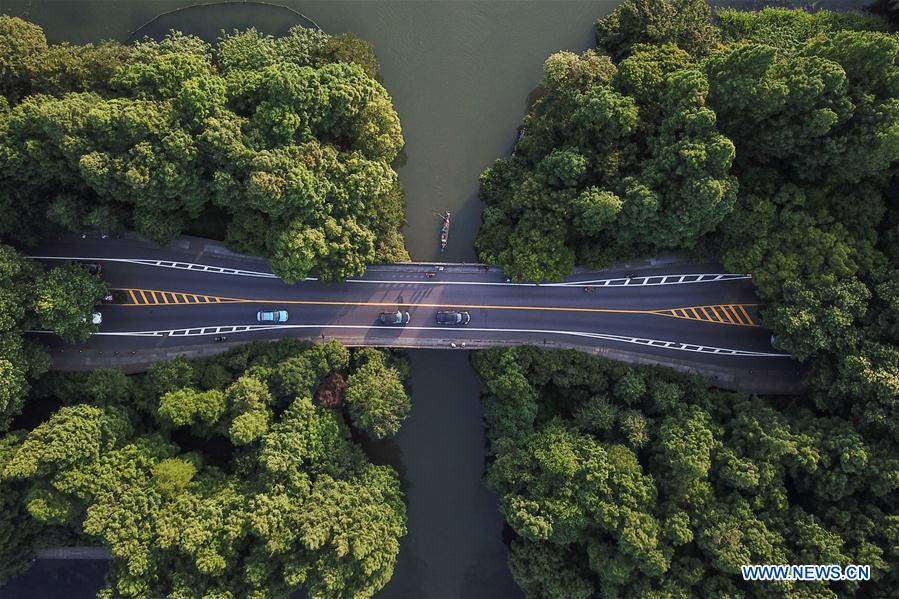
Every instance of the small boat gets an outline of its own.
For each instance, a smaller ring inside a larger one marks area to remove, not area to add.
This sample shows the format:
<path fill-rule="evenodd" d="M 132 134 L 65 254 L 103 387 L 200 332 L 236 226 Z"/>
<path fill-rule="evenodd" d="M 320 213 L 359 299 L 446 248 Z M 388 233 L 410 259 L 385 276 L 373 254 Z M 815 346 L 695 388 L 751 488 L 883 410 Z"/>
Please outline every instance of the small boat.
<path fill-rule="evenodd" d="M 450 211 L 445 211 L 445 215 L 438 215 L 442 218 L 442 223 L 440 235 L 440 248 L 441 252 L 444 252 L 448 243 L 448 237 L 450 228 L 451 220 L 451 215 Z"/>

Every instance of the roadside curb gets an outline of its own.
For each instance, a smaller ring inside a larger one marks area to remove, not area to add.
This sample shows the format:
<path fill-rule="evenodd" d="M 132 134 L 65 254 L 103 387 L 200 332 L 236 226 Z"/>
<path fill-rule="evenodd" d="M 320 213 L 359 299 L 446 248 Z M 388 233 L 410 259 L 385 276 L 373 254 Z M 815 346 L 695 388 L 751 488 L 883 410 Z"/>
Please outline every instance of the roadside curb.
<path fill-rule="evenodd" d="M 710 384 L 725 389 L 750 393 L 774 395 L 789 395 L 802 393 L 806 389 L 802 365 L 796 364 L 796 380 L 787 381 L 781 377 L 765 376 L 766 372 L 699 364 L 695 362 L 673 358 L 666 359 L 615 348 L 580 345 L 575 343 L 546 340 L 542 343 L 531 343 L 523 344 L 548 349 L 571 349 L 628 364 L 666 367 L 681 372 L 706 378 Z M 125 352 L 102 353 L 90 350 L 71 356 L 71 354 L 54 356 L 53 369 L 67 371 L 85 371 L 101 368 L 117 368 L 128 374 L 144 372 L 157 362 L 169 360 L 182 356 L 193 359 L 210 357 L 243 346 L 246 342 L 212 343 L 206 346 L 187 346 Z M 476 350 L 497 347 L 511 348 L 524 345 L 513 341 L 464 340 L 459 338 L 413 340 L 412 339 L 378 339 L 377 347 L 395 349 Z M 348 347 L 369 347 L 372 343 L 364 337 L 324 337 L 297 339 L 319 343 L 334 340 Z M 86 352 L 95 356 L 84 356 Z M 278 340 L 263 340 L 273 342 Z"/>

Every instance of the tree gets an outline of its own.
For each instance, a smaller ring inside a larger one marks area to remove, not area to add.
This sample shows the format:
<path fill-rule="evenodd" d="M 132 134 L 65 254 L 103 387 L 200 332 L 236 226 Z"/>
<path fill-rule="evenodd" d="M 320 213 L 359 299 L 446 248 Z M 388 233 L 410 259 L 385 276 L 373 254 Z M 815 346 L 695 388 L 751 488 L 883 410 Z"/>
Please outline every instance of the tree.
<path fill-rule="evenodd" d="M 390 580 L 399 550 L 399 538 L 405 534 L 405 508 L 396 474 L 387 467 L 368 465 L 358 476 L 344 481 L 333 480 L 328 476 L 321 476 L 313 487 L 307 504 L 310 508 L 301 514 L 298 523 L 302 531 L 299 540 L 302 547 L 318 554 L 316 566 L 310 573 L 307 585 L 311 596 L 370 597 Z"/>
<path fill-rule="evenodd" d="M 236 70 L 251 71 L 258 71 L 270 66 L 279 62 L 279 53 L 280 45 L 274 37 L 260 33 L 252 27 L 243 31 L 235 31 L 220 37 L 215 47 L 215 60 L 224 72 Z"/>
<path fill-rule="evenodd" d="M 223 393 L 215 388 L 207 391 L 199 391 L 189 388 L 183 388 L 170 391 L 160 397 L 159 402 L 158 414 L 162 422 L 175 426 L 192 426 L 198 436 L 207 436 L 212 433 L 225 413 L 227 404 Z"/>
<path fill-rule="evenodd" d="M 596 235 L 608 227 L 620 212 L 622 207 L 622 200 L 613 193 L 592 187 L 584 190 L 578 197 L 576 205 L 577 213 L 575 217 L 575 223 L 579 231 L 586 236 Z"/>
<path fill-rule="evenodd" d="M 394 435 L 411 410 L 411 403 L 402 383 L 400 376 L 397 370 L 387 365 L 382 355 L 375 350 L 364 350 L 356 357 L 361 365 L 347 379 L 347 387 L 345 395 L 345 401 L 354 424 L 360 428 L 370 433 L 378 440 Z"/>
<path fill-rule="evenodd" d="M 844 340 L 851 338 L 853 329 L 866 313 L 870 292 L 862 283 L 856 280 L 848 280 L 817 288 L 803 287 L 797 282 L 788 281 L 785 285 L 782 302 L 766 313 L 766 322 L 780 333 L 777 344 L 798 358 L 804 360 L 822 351 L 837 350 Z"/>
<path fill-rule="evenodd" d="M 585 599 L 594 595 L 594 586 L 584 572 L 585 566 L 572 567 L 571 563 L 577 563 L 577 555 L 570 550 L 560 549 L 554 544 L 524 539 L 515 539 L 511 544 L 509 552 L 509 566 L 516 581 L 529 597 L 544 597 L 556 599 L 581 598 Z"/>
<path fill-rule="evenodd" d="M 107 286 L 98 278 L 90 274 L 81 265 L 70 263 L 53 268 L 35 280 L 32 291 L 34 296 L 33 304 L 38 326 L 52 331 L 68 342 L 79 342 L 85 340 L 100 328 L 92 322 L 92 314 L 97 301 L 108 292 Z"/>
<path fill-rule="evenodd" d="M 269 406 L 273 401 L 272 396 L 266 385 L 260 380 L 250 376 L 243 376 L 233 383 L 225 390 L 224 399 L 228 403 L 232 418 L 228 433 L 233 443 L 240 445 L 251 443 L 261 438 L 268 430 L 272 415 Z"/>
<path fill-rule="evenodd" d="M 710 21 L 710 9 L 705 2 L 697 0 L 627 0 L 606 16 L 595 23 L 597 45 L 617 60 L 628 54 L 635 45 L 646 43 L 660 44 L 674 43 L 692 55 L 701 56 L 708 54 L 718 43 L 719 31 Z"/>
<path fill-rule="evenodd" d="M 574 252 L 565 245 L 564 232 L 564 224 L 554 215 L 541 216 L 537 213 L 532 213 L 522 220 L 512 232 L 509 238 L 508 258 L 503 260 L 505 272 L 514 280 L 523 280 L 536 281 L 560 279 L 570 273 L 573 268 L 575 260 Z"/>
<path fill-rule="evenodd" d="M 48 49 L 46 38 L 41 28 L 16 17 L 0 15 L 0 75 L 0 92 L 11 103 L 15 103 L 23 96 L 30 92 L 29 76 Z"/>
<path fill-rule="evenodd" d="M 379 66 L 372 45 L 351 33 L 344 33 L 329 38 L 325 41 L 321 50 L 322 57 L 329 62 L 352 62 L 362 67 L 367 76 L 374 78 L 378 75 Z"/>
<path fill-rule="evenodd" d="M 193 364 L 183 356 L 177 356 L 175 359 L 154 364 L 148 371 L 141 381 L 144 394 L 152 400 L 174 391 L 194 386 L 196 373 Z"/>
<path fill-rule="evenodd" d="M 538 171 L 546 180 L 549 186 L 559 188 L 576 187 L 586 171 L 587 165 L 586 160 L 575 151 L 556 149 L 542 159 L 538 167 Z"/>

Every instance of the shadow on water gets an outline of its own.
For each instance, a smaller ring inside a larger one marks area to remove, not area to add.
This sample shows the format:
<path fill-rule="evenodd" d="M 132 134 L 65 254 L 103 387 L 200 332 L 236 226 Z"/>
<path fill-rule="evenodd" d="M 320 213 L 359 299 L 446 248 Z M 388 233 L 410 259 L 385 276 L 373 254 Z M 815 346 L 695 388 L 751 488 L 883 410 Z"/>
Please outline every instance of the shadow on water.
<path fill-rule="evenodd" d="M 525 110 L 528 111 L 539 99 L 543 97 L 546 91 L 543 84 L 539 84 L 527 95 L 525 105 Z"/>
<path fill-rule="evenodd" d="M 403 451 L 393 438 L 378 440 L 371 439 L 364 433 L 360 433 L 352 429 L 352 440 L 362 447 L 370 462 L 376 465 L 384 465 L 391 466 L 397 473 L 403 493 L 407 495 L 411 486 L 407 476 L 407 470 L 403 460 Z"/>

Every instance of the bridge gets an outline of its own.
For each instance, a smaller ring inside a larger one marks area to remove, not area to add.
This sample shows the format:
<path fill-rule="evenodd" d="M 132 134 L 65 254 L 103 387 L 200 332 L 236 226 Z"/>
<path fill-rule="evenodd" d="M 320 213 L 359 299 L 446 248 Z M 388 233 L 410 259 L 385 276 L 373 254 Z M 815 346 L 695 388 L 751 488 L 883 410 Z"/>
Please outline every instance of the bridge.
<path fill-rule="evenodd" d="M 718 264 L 693 264 L 674 259 L 619 266 L 601 271 L 580 271 L 563 281 L 550 283 L 513 283 L 497 268 L 476 264 L 407 263 L 371 266 L 363 277 L 332 284 L 312 278 L 290 286 L 274 275 L 264 259 L 232 253 L 216 242 L 183 236 L 164 249 L 132 235 L 121 238 L 83 238 L 76 236 L 46 242 L 30 254 L 49 265 L 69 260 L 103 263 L 103 278 L 116 292 L 117 303 L 102 306 L 103 320 L 100 331 L 82 345 L 67 345 L 53 335 L 45 335 L 57 368 L 76 370 L 115 366 L 133 372 L 145 369 L 154 362 L 183 354 L 193 357 L 210 355 L 246 341 L 295 337 L 318 341 L 336 339 L 348 345 L 452 350 L 528 344 L 551 348 L 573 348 L 631 363 L 663 365 L 709 376 L 721 386 L 755 392 L 790 393 L 801 390 L 802 367 L 770 344 L 771 333 L 760 326 L 759 303 L 749 274 L 727 272 Z M 469 311 L 471 322 L 465 326 L 439 326 L 434 317 L 439 310 Z M 256 323 L 257 310 L 282 309 L 290 312 L 287 323 Z M 410 323 L 400 326 L 379 324 L 379 313 L 397 310 L 410 312 Z M 226 335 L 227 343 L 213 342 Z"/>

